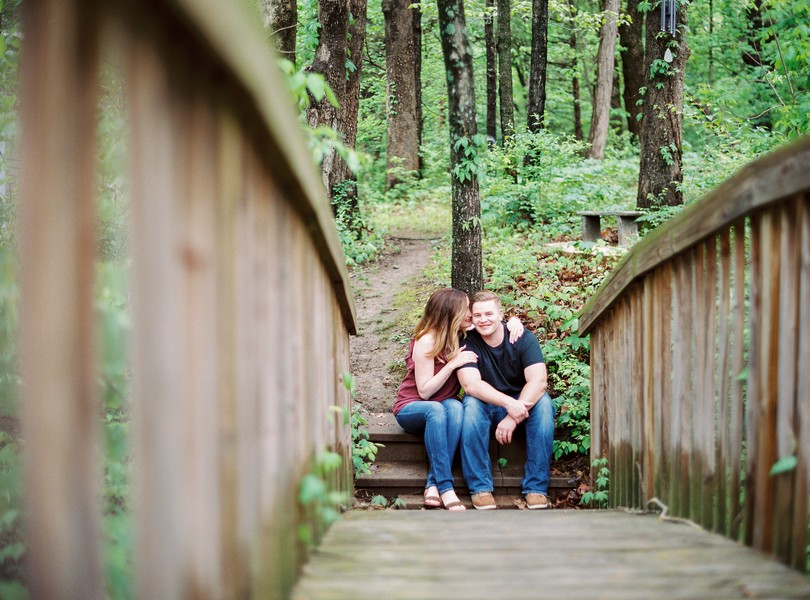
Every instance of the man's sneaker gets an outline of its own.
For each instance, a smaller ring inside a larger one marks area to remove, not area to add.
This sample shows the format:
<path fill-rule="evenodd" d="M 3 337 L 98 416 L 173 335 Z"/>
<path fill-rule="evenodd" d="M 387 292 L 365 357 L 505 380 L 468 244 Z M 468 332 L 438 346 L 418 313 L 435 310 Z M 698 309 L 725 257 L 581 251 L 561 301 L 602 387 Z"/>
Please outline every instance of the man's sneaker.
<path fill-rule="evenodd" d="M 532 510 L 539 509 L 547 509 L 549 506 L 549 502 L 546 494 L 540 493 L 530 493 L 525 495 L 528 509 Z"/>
<path fill-rule="evenodd" d="M 472 503 L 475 509 L 482 510 L 489 510 L 496 509 L 497 505 L 491 492 L 482 492 L 471 496 Z"/>

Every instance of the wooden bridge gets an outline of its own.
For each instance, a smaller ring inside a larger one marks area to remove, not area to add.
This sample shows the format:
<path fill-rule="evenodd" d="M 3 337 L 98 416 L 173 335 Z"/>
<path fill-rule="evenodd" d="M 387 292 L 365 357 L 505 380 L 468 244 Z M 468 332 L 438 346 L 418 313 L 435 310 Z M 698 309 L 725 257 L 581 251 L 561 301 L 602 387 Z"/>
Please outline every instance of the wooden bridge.
<path fill-rule="evenodd" d="M 491 597 L 810 597 L 808 581 L 782 563 L 803 570 L 807 545 L 810 428 L 810 143 L 806 140 L 759 161 L 634 247 L 582 314 L 581 328 L 592 335 L 592 455 L 609 459 L 613 505 L 643 509 L 653 496 L 668 506 L 669 515 L 700 524 L 706 530 L 622 512 L 350 513 L 334 527 L 307 564 L 307 547 L 297 536 L 299 525 L 317 526 L 316 516 L 298 504 L 298 485 L 324 449 L 343 455 L 343 465 L 328 482 L 333 489 L 351 489 L 350 431 L 332 407 L 348 408 L 351 399 L 339 380 L 348 367 L 348 336 L 355 330 L 352 298 L 331 216 L 284 89 L 268 59 L 265 35 L 241 4 L 209 0 L 40 0 L 25 2 L 20 207 L 22 402 L 26 490 L 27 570 L 33 598 L 105 598 L 99 490 L 96 330 L 93 308 L 96 168 L 95 123 L 100 65 L 119 70 L 128 112 L 133 383 L 135 596 L 140 598 Z M 293 588 L 303 563 L 306 576 Z M 778 460 L 783 472 L 769 475 Z"/>

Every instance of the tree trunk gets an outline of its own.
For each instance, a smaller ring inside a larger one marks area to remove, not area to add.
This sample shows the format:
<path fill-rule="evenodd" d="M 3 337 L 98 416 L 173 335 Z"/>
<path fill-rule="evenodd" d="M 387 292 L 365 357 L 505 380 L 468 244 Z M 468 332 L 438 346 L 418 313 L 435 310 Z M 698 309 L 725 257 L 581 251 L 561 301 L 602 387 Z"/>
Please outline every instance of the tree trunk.
<path fill-rule="evenodd" d="M 511 28 L 511 0 L 497 0 L 498 12 L 497 46 L 498 62 L 499 96 L 502 144 L 506 147 L 508 140 L 514 139 L 514 111 L 512 81 Z"/>
<path fill-rule="evenodd" d="M 569 45 L 572 50 L 573 61 L 572 68 L 572 93 L 573 103 L 574 135 L 575 139 L 580 140 L 584 139 L 581 110 L 581 100 L 579 80 L 579 71 L 576 29 L 573 23 L 571 23 L 569 41 Z M 573 15 L 575 10 L 573 0 L 568 0 L 569 11 Z"/>
<path fill-rule="evenodd" d="M 259 0 L 259 7 L 263 17 L 265 30 L 269 32 L 274 40 L 281 56 L 295 64 L 296 58 L 297 12 L 297 2 L 293 0 Z"/>
<path fill-rule="evenodd" d="M 486 49 L 486 129 L 487 140 L 489 144 L 494 145 L 497 139 L 497 76 L 495 43 L 493 21 L 493 16 L 494 0 L 486 0 L 486 9 L 484 20 L 485 45 Z"/>
<path fill-rule="evenodd" d="M 423 139 L 423 126 L 424 122 L 423 118 L 421 80 L 422 52 L 422 11 L 418 8 L 411 9 L 413 18 L 412 29 L 412 38 L 414 45 L 414 83 L 416 98 L 416 112 L 417 146 L 421 150 Z M 418 151 L 418 169 L 421 176 L 423 165 L 422 155 Z"/>
<path fill-rule="evenodd" d="M 527 127 L 529 131 L 536 132 L 544 127 L 544 118 L 546 98 L 547 57 L 548 47 L 548 0 L 533 0 L 532 9 L 532 27 L 531 60 L 527 112 Z"/>
<path fill-rule="evenodd" d="M 407 8 L 412 4 L 409 0 L 383 0 L 382 8 L 385 19 L 385 37 L 387 92 L 387 115 L 388 129 L 386 189 L 390 189 L 402 181 L 403 172 L 419 172 L 419 145 L 417 121 L 417 97 L 414 65 L 416 61 L 415 46 L 413 38 L 414 27 L 412 9 Z"/>
<path fill-rule="evenodd" d="M 709 87 L 713 87 L 713 69 L 714 61 L 713 57 L 714 37 L 714 28 L 713 24 L 714 20 L 713 0 L 709 0 L 708 4 L 709 14 L 709 36 L 710 44 L 708 50 L 708 81 Z"/>
<path fill-rule="evenodd" d="M 339 117 L 344 144 L 349 148 L 355 149 L 357 136 L 360 92 L 360 84 L 365 36 L 367 0 L 349 0 L 349 10 L 353 19 L 349 27 L 347 55 L 353 65 L 348 74 L 344 99 L 339 108 Z M 348 227 L 357 233 L 365 227 L 360 211 L 356 176 L 341 157 L 336 157 L 332 188 L 333 192 L 340 191 L 340 199 Z M 331 197 L 335 202 L 334 192 Z"/>
<path fill-rule="evenodd" d="M 622 102 L 620 90 L 621 89 L 619 75 L 620 70 L 617 63 L 618 59 L 614 53 L 614 58 L 613 81 L 611 90 L 610 113 L 610 124 L 617 135 L 621 134 L 624 128 L 624 119 L 622 115 Z"/>
<path fill-rule="evenodd" d="M 641 144 L 641 159 L 637 200 L 637 207 L 642 208 L 684 204 L 680 185 L 682 181 L 682 123 L 684 70 L 689 54 L 689 49 L 684 35 L 687 20 L 686 7 L 679 4 L 677 12 L 677 34 L 675 38 L 661 31 L 660 11 L 651 9 L 646 18 L 646 42 L 645 81 L 646 93 L 644 99 Z M 666 50 L 669 46 L 673 61 L 663 68 Z M 655 60 L 656 73 L 650 73 Z"/>
<path fill-rule="evenodd" d="M 600 40 L 598 53 L 596 85 L 594 94 L 591 126 L 588 139 L 589 147 L 585 156 L 594 159 L 603 159 L 609 122 L 609 116 L 615 59 L 614 57 L 617 32 L 617 20 L 619 8 L 619 0 L 604 0 L 604 18 L 600 31 Z"/>
<path fill-rule="evenodd" d="M 631 22 L 622 24 L 619 29 L 622 50 L 622 70 L 624 81 L 623 97 L 625 110 L 628 114 L 628 129 L 636 138 L 640 138 L 642 108 L 639 102 L 640 98 L 639 90 L 644 86 L 644 48 L 642 35 L 643 27 L 643 16 L 638 9 L 638 0 L 627 0 L 627 13 Z"/>
<path fill-rule="evenodd" d="M 482 289 L 483 281 L 481 244 L 480 201 L 477 173 L 468 153 L 479 151 L 475 138 L 477 129 L 473 69 L 473 59 L 467 35 L 463 0 L 438 0 L 438 13 L 447 84 L 452 194 L 452 216 L 453 238 L 451 264 L 451 286 L 469 293 Z"/>

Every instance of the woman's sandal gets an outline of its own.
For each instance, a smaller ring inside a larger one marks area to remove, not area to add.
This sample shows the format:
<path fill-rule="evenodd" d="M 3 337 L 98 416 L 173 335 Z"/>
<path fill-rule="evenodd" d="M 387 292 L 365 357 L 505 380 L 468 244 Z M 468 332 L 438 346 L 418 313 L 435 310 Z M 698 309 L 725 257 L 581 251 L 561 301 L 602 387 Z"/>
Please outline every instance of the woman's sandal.
<path fill-rule="evenodd" d="M 435 508 L 439 508 L 443 505 L 436 486 L 432 486 L 425 489 L 424 494 L 424 507 L 430 509 Z"/>
<path fill-rule="evenodd" d="M 464 505 L 457 497 L 454 490 L 450 490 L 442 494 L 441 500 L 443 505 L 446 510 L 453 512 L 459 512 L 467 510 Z M 444 496 L 450 495 L 449 494 L 456 498 L 447 502 L 444 500 Z"/>

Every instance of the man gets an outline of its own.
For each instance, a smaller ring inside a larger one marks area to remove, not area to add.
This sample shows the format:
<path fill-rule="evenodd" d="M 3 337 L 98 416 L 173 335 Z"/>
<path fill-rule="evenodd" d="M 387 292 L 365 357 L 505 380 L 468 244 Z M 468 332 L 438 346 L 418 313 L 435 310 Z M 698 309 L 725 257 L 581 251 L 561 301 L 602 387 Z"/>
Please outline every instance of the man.
<path fill-rule="evenodd" d="M 549 507 L 548 492 L 550 465 L 553 442 L 555 409 L 550 396 L 546 393 L 547 373 L 541 349 L 535 335 L 524 335 L 515 344 L 508 344 L 506 327 L 502 323 L 503 313 L 498 296 L 492 292 L 482 291 L 474 295 L 471 302 L 472 320 L 475 330 L 468 333 L 465 348 L 476 353 L 479 361 L 463 365 L 456 373 L 465 392 L 461 447 L 462 470 L 476 510 L 497 509 L 492 493 L 493 483 L 488 449 L 491 432 L 495 429 L 496 441 L 501 445 L 511 443 L 514 430 L 521 422 L 525 425 L 527 458 L 521 485 L 529 509 L 544 509 Z"/>

